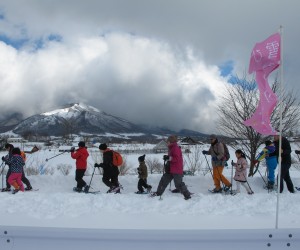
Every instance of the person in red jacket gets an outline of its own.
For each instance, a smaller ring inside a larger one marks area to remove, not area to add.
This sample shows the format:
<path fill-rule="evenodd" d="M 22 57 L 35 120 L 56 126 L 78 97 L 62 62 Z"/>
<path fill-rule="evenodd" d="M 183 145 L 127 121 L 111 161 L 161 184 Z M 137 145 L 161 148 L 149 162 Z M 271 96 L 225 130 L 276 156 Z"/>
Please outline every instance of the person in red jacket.
<path fill-rule="evenodd" d="M 168 163 L 165 164 L 165 172 L 162 177 L 160 181 L 158 186 L 157 191 L 151 194 L 151 197 L 160 196 L 161 196 L 170 182 L 174 179 L 175 187 L 183 194 L 185 199 L 187 200 L 191 198 L 191 194 L 182 180 L 183 176 L 183 160 L 181 148 L 178 146 L 177 141 L 177 137 L 173 135 L 172 135 L 167 138 L 168 147 L 168 155 L 164 155 L 164 161 Z"/>
<path fill-rule="evenodd" d="M 89 154 L 85 146 L 85 143 L 82 141 L 81 140 L 78 144 L 79 147 L 76 151 L 74 147 L 71 148 L 71 157 L 74 159 L 76 159 L 76 166 L 75 179 L 77 183 L 77 186 L 73 188 L 73 191 L 78 192 L 82 192 L 82 188 L 84 188 L 84 192 L 88 192 L 89 188 L 85 181 L 84 182 L 83 177 L 87 168 L 87 159 L 89 155 Z"/>

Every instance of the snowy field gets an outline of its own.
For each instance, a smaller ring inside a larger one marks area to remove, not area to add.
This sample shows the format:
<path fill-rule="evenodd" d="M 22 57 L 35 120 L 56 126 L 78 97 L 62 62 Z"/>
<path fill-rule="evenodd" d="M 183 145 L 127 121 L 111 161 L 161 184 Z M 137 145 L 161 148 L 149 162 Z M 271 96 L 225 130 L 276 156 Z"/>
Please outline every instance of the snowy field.
<path fill-rule="evenodd" d="M 196 176 L 185 176 L 184 181 L 187 185 L 189 190 L 194 193 L 191 200 L 186 201 L 181 194 L 173 194 L 167 188 L 160 201 L 159 197 L 151 198 L 146 195 L 133 194 L 137 189 L 138 178 L 134 170 L 138 165 L 138 154 L 130 154 L 126 156 L 127 165 L 132 168 L 129 174 L 118 178 L 124 188 L 120 194 L 106 194 L 108 188 L 102 183 L 101 176 L 96 172 L 91 185 L 94 191 L 102 191 L 97 194 L 74 193 L 72 189 L 76 184 L 74 179 L 75 171 L 75 160 L 71 159 L 70 154 L 66 153 L 47 161 L 46 160 L 58 154 L 57 150 L 41 150 L 31 155 L 27 154 L 28 158 L 26 164 L 31 166 L 35 164 L 39 168 L 43 167 L 44 174 L 27 176 L 34 188 L 40 191 L 20 192 L 15 195 L 8 193 L 0 193 L 0 226 L 27 226 L 73 228 L 108 229 L 146 229 L 150 230 L 157 229 L 164 230 L 168 229 L 185 230 L 208 229 L 269 229 L 275 228 L 277 196 L 276 192 L 269 193 L 263 188 L 264 184 L 262 178 L 257 174 L 253 177 L 248 178 L 249 183 L 255 194 L 250 196 L 241 187 L 241 193 L 234 196 L 219 194 L 212 194 L 207 191 L 213 187 L 212 177 L 209 172 L 204 175 L 203 171 L 199 171 Z M 280 196 L 279 205 L 279 228 L 300 228 L 300 217 L 299 213 L 300 193 L 290 194 L 286 188 Z M 89 183 L 95 161 L 100 162 L 101 157 L 99 151 L 95 150 L 89 158 L 89 166 L 85 180 Z M 150 174 L 147 182 L 153 186 L 153 191 L 155 191 L 162 174 Z M 300 172 L 295 167 L 291 167 L 291 176 L 295 186 L 300 186 Z M 64 176 L 57 168 L 60 164 L 73 166 L 69 174 Z M 162 162 L 162 154 L 147 154 L 146 158 L 156 158 Z M 230 180 L 231 172 L 231 166 L 224 171 L 226 177 Z M 206 166 L 205 158 L 201 155 L 203 166 Z M 235 160 L 233 150 L 231 150 L 231 159 Z M 261 173 L 266 174 L 263 167 Z M 1 152 L 1 158 L 6 152 Z M 202 148 L 208 148 L 208 144 Z M 175 188 L 173 182 L 171 188 Z"/>

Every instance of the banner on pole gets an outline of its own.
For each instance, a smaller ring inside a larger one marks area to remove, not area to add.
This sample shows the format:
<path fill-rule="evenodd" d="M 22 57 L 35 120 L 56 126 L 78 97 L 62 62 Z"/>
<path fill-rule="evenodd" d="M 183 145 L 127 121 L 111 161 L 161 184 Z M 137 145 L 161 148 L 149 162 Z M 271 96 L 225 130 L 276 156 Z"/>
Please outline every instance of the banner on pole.
<path fill-rule="evenodd" d="M 277 97 L 270 87 L 268 81 L 268 77 L 272 71 L 279 67 L 280 63 L 280 33 L 275 33 L 262 42 L 256 44 L 253 49 L 251 55 L 249 69 L 249 73 L 256 73 L 256 80 L 260 94 L 259 104 L 256 110 L 250 119 L 244 121 L 245 126 L 250 126 L 254 129 L 259 133 L 267 135 L 273 135 L 278 133 L 273 129 L 271 124 L 270 119 L 272 113 L 276 105 L 277 101 Z"/>

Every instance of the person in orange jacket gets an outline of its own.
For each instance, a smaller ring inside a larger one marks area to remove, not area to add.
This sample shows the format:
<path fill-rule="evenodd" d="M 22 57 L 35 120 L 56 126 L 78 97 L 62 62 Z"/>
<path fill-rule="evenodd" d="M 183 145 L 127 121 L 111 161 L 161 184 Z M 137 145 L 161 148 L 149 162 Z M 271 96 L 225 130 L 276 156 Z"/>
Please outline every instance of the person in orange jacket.
<path fill-rule="evenodd" d="M 78 144 L 79 147 L 76 151 L 74 146 L 71 149 L 71 157 L 74 159 L 76 159 L 76 166 L 75 179 L 77 183 L 77 186 L 73 188 L 73 191 L 78 192 L 83 192 L 81 191 L 88 192 L 89 187 L 83 179 L 83 177 L 87 168 L 87 159 L 89 155 L 89 154 L 86 147 L 85 146 L 85 142 L 81 141 Z M 85 188 L 84 189 L 84 190 L 81 189 Z"/>

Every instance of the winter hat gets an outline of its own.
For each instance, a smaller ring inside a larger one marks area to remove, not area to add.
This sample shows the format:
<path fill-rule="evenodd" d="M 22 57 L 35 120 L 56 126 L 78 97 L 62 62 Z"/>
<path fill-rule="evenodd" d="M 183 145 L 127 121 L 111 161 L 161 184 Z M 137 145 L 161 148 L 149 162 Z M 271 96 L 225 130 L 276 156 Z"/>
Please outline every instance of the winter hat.
<path fill-rule="evenodd" d="M 268 146 L 272 144 L 273 143 L 269 140 L 267 140 L 266 142 L 265 140 L 265 145 Z"/>
<path fill-rule="evenodd" d="M 210 137 L 210 139 L 217 139 L 217 136 L 215 134 L 211 134 Z"/>
<path fill-rule="evenodd" d="M 12 150 L 12 154 L 22 155 L 21 154 L 20 148 L 13 148 Z"/>
<path fill-rule="evenodd" d="M 107 149 L 107 145 L 104 143 L 102 144 L 100 144 L 99 147 L 100 150 L 106 150 Z"/>
<path fill-rule="evenodd" d="M 145 154 L 143 155 L 139 157 L 138 158 L 139 163 L 140 162 L 144 162 L 145 160 Z"/>
<path fill-rule="evenodd" d="M 177 136 L 173 135 L 170 135 L 167 140 L 167 142 L 168 142 L 172 143 L 177 142 Z"/>
<path fill-rule="evenodd" d="M 79 147 L 85 147 L 85 142 L 84 141 L 80 141 L 78 144 Z"/>
<path fill-rule="evenodd" d="M 12 149 L 15 147 L 11 144 L 7 143 L 5 145 L 5 149 L 9 149 L 7 148 Z"/>

